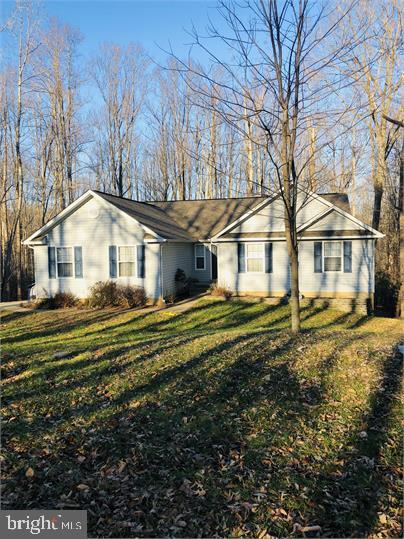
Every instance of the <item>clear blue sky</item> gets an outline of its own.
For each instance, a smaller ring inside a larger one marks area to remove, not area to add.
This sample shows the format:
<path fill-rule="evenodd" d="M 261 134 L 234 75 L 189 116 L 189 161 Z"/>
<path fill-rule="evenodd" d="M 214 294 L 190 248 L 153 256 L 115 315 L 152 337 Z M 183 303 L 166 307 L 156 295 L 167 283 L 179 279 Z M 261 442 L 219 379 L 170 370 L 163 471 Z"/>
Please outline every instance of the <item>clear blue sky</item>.
<path fill-rule="evenodd" d="M 123 1 L 105 0 L 96 1 L 76 0 L 50 0 L 42 2 L 44 12 L 50 16 L 55 17 L 79 29 L 84 39 L 80 50 L 86 57 L 96 52 L 99 44 L 105 41 L 109 41 L 121 44 L 125 44 L 132 41 L 141 43 L 151 56 L 160 62 L 165 56 L 159 48 L 167 49 L 170 41 L 175 52 L 180 55 L 186 55 L 190 38 L 185 31 L 192 27 L 192 22 L 203 34 L 209 22 L 208 18 L 217 19 L 215 11 L 216 1 L 194 0 L 175 1 L 169 0 L 127 0 Z M 14 6 L 13 2 L 0 0 L 2 20 Z"/>

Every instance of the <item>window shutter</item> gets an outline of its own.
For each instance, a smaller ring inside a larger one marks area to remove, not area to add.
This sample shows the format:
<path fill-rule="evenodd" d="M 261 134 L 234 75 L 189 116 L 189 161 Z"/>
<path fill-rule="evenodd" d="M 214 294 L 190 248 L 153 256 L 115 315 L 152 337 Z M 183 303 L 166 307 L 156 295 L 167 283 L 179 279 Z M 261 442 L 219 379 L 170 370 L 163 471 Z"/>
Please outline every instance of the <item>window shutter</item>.
<path fill-rule="evenodd" d="M 83 276 L 82 252 L 82 247 L 80 246 L 75 246 L 74 249 L 74 255 L 75 273 L 75 277 L 78 278 L 82 278 Z"/>
<path fill-rule="evenodd" d="M 137 248 L 137 274 L 138 278 L 144 278 L 145 276 L 145 245 L 138 245 Z"/>
<path fill-rule="evenodd" d="M 111 245 L 110 247 L 109 245 L 109 268 L 110 278 L 116 278 L 117 276 L 117 248 L 115 245 Z"/>
<path fill-rule="evenodd" d="M 344 241 L 343 243 L 344 263 L 344 272 L 351 273 L 352 271 L 352 241 Z"/>
<path fill-rule="evenodd" d="M 48 266 L 49 278 L 56 278 L 56 251 L 55 247 L 48 247 Z"/>
<path fill-rule="evenodd" d="M 245 244 L 241 243 L 238 243 L 238 273 L 241 273 L 246 271 L 245 251 Z"/>
<path fill-rule="evenodd" d="M 271 243 L 265 243 L 265 272 L 268 273 L 272 273 L 273 269 L 273 244 Z"/>
<path fill-rule="evenodd" d="M 322 273 L 322 242 L 314 242 L 314 272 L 317 273 Z"/>

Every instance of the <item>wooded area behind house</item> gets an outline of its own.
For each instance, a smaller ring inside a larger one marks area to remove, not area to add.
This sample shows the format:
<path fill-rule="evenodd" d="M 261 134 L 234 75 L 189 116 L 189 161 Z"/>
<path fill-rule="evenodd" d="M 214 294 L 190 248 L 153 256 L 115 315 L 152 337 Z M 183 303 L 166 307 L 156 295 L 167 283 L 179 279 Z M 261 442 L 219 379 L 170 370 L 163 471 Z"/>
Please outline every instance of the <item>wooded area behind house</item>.
<path fill-rule="evenodd" d="M 234 72 L 229 76 L 229 62 L 207 55 L 209 64 L 168 54 L 165 66 L 156 65 L 139 43 L 131 43 L 124 47 L 111 43 L 100 44 L 99 52 L 90 59 L 80 55 L 81 32 L 40 12 L 35 3 L 18 1 L 12 15 L 0 24 L 5 51 L 0 74 L 0 181 L 1 289 L 3 301 L 25 297 L 33 276 L 30 251 L 20 241 L 63 209 L 89 187 L 138 200 L 164 200 L 265 195 L 277 191 L 279 171 L 285 165 L 276 158 L 281 138 L 282 113 L 289 112 L 293 121 L 293 106 L 305 114 L 295 115 L 293 156 L 290 174 L 292 186 L 324 192 L 348 192 L 353 213 L 387 236 L 378 242 L 376 264 L 376 302 L 397 315 L 400 280 L 400 214 L 403 208 L 403 110 L 400 100 L 401 80 L 398 66 L 402 49 L 401 14 L 397 0 L 361 1 L 331 4 L 326 13 L 317 2 L 279 2 L 254 0 L 244 5 L 241 13 L 232 2 L 219 4 L 218 14 L 226 19 L 233 36 L 219 35 L 213 27 L 208 32 L 239 54 L 235 70 L 240 74 L 239 86 L 234 86 Z M 303 40 L 300 51 L 305 51 L 304 37 L 315 27 L 310 50 L 299 56 L 299 68 L 285 76 L 284 63 L 273 55 L 294 49 L 293 36 L 282 32 L 290 12 L 295 15 L 297 33 Z M 275 86 L 282 77 L 299 90 L 297 99 L 290 95 L 290 105 L 285 103 Z M 321 71 L 306 59 L 319 48 L 329 52 L 325 71 Z M 261 50 L 261 32 L 273 41 L 272 53 Z M 196 30 L 191 31 L 193 41 L 205 52 L 209 52 Z M 235 91 L 239 110 L 244 108 L 244 114 L 233 115 Z M 94 89 L 91 102 L 85 96 L 89 86 Z M 258 75 L 241 76 L 254 67 Z M 301 96 L 310 96 L 302 108 Z M 296 72 L 303 78 L 297 84 Z"/>

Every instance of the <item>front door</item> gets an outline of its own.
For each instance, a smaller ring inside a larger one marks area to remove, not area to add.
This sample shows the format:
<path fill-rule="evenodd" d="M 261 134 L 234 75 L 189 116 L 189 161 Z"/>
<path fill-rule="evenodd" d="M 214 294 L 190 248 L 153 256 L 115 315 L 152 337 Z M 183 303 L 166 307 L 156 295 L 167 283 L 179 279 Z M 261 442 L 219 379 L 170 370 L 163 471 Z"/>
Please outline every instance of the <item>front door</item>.
<path fill-rule="evenodd" d="M 212 277 L 211 275 L 212 280 L 217 280 L 217 246 L 213 245 L 211 247 L 211 257 L 212 273 Z"/>

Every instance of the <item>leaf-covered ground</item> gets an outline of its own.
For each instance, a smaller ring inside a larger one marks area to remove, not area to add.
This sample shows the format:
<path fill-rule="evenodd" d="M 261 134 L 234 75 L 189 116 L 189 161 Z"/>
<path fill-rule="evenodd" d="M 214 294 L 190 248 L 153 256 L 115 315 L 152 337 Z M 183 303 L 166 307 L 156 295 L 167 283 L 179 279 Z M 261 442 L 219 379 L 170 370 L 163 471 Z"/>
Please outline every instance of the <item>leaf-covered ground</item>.
<path fill-rule="evenodd" d="M 298 338 L 289 333 L 289 308 L 255 303 L 204 300 L 188 311 L 178 315 L 166 311 L 90 312 L 79 311 L 10 313 L 3 315 L 2 376 L 3 392 L 3 508 L 80 508 L 88 510 L 90 537 L 160 537 L 265 536 L 400 537 L 401 469 L 402 460 L 400 414 L 401 359 L 394 351 L 400 336 L 399 320 L 370 318 L 307 306 L 303 311 L 304 331 Z M 68 350 L 70 356 L 59 358 L 54 354 Z"/>

